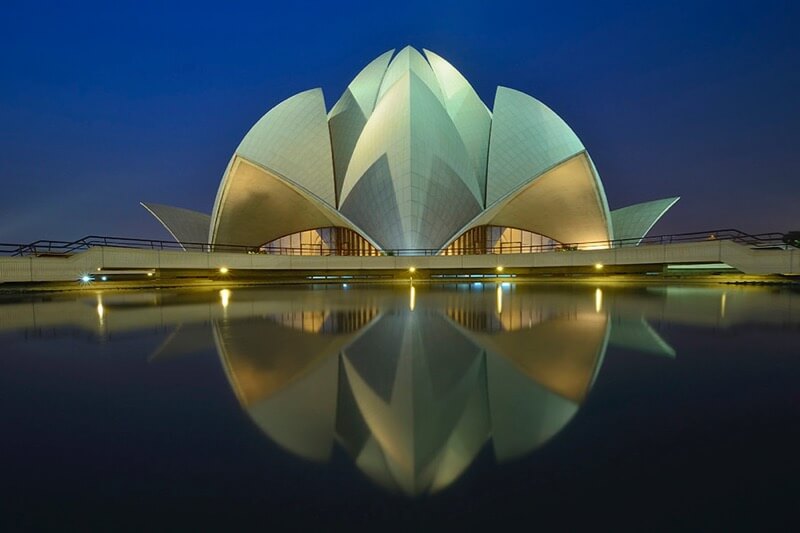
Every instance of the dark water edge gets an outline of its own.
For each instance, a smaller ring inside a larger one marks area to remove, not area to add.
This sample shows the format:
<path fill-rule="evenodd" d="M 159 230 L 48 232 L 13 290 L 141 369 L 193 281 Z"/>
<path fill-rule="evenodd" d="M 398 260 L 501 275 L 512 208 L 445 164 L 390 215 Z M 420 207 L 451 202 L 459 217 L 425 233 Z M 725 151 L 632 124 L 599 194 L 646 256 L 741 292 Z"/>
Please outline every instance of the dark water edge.
<path fill-rule="evenodd" d="M 342 447 L 335 447 L 330 462 L 321 465 L 298 458 L 265 436 L 240 408 L 214 349 L 153 363 L 146 359 L 170 331 L 160 326 L 100 338 L 77 326 L 1 333 L 0 414 L 4 429 L 0 447 L 5 494 L 0 504 L 2 530 L 192 530 L 421 529 L 483 529 L 720 530 L 790 529 L 796 521 L 800 440 L 800 326 L 777 319 L 766 325 L 754 318 L 724 328 L 651 320 L 651 324 L 678 354 L 673 359 L 609 345 L 597 380 L 574 418 L 546 444 L 522 458 L 498 465 L 487 443 L 459 479 L 440 493 L 413 498 L 380 489 L 357 468 Z"/>

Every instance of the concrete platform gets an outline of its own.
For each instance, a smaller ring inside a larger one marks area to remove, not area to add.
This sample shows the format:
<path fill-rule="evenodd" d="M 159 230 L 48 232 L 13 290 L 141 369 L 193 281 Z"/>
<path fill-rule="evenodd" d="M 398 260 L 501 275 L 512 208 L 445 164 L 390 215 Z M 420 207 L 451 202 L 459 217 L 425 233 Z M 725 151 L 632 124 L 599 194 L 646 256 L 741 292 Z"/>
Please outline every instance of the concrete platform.
<path fill-rule="evenodd" d="M 197 278 L 220 277 L 220 269 L 228 269 L 228 276 L 269 275 L 277 278 L 298 279 L 334 273 L 359 275 L 384 279 L 410 277 L 409 268 L 415 268 L 414 277 L 425 279 L 438 274 L 491 273 L 502 267 L 504 274 L 526 276 L 547 273 L 632 273 L 663 272 L 668 265 L 721 264 L 746 275 L 800 275 L 800 249 L 756 249 L 729 241 L 719 241 L 639 246 L 587 251 L 564 251 L 522 254 L 498 254 L 463 256 L 389 256 L 373 257 L 268 255 L 264 254 L 190 252 L 107 247 L 94 247 L 86 251 L 63 257 L 0 257 L 0 283 L 27 283 L 75 281 L 84 275 L 113 277 L 120 279 L 123 272 L 126 279 L 169 278 Z"/>

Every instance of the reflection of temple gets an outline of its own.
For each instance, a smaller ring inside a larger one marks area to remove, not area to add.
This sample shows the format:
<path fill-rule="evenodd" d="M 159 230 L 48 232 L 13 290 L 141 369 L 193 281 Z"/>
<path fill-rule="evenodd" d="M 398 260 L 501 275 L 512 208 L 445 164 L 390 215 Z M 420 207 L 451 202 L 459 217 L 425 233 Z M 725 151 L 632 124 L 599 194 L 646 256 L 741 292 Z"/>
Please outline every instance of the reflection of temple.
<path fill-rule="evenodd" d="M 479 294 L 454 291 L 405 296 L 390 292 L 377 313 L 361 313 L 360 329 L 318 330 L 304 326 L 315 312 L 306 312 L 294 319 L 219 321 L 214 324 L 215 340 L 229 379 L 239 401 L 255 422 L 275 443 L 308 460 L 325 461 L 337 442 L 348 451 L 359 468 L 380 485 L 412 495 L 440 490 L 456 480 L 489 441 L 499 462 L 528 454 L 561 430 L 573 416 L 589 391 L 602 361 L 610 330 L 609 314 L 597 308 L 596 298 L 575 299 L 557 295 L 544 301 L 512 298 L 511 291 L 500 288 Z"/>
<path fill-rule="evenodd" d="M 259 428 L 275 442 L 296 455 L 315 461 L 326 461 L 336 443 L 350 454 L 358 468 L 380 485 L 411 495 L 438 491 L 455 481 L 487 445 L 499 462 L 519 457 L 542 445 L 565 426 L 584 401 L 601 367 L 607 344 L 674 357 L 675 352 L 650 325 L 651 321 L 709 325 L 725 328 L 747 323 L 777 326 L 800 324 L 800 294 L 718 287 L 606 289 L 575 286 L 506 286 L 474 284 L 448 287 L 319 289 L 241 289 L 203 292 L 105 293 L 44 301 L 31 301 L 0 305 L 0 332 L 21 332 L 24 336 L 49 335 L 67 329 L 91 336 L 154 335 L 154 360 L 215 348 L 238 401 Z"/>

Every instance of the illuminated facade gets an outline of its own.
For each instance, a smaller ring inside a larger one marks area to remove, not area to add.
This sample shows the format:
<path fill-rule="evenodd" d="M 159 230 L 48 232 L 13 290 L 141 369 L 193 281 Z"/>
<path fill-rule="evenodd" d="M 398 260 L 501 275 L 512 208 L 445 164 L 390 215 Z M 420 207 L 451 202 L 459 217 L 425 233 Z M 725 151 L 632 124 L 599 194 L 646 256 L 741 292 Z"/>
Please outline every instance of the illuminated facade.
<path fill-rule="evenodd" d="M 376 58 L 357 75 L 331 109 L 326 110 L 322 89 L 305 90 L 269 110 L 248 132 L 235 151 L 223 175 L 211 215 L 154 204 L 145 205 L 179 242 L 198 239 L 213 246 L 238 245 L 275 253 L 297 253 L 370 255 L 391 250 L 433 250 L 445 253 L 499 253 L 548 250 L 560 244 L 579 249 L 606 248 L 611 240 L 623 238 L 636 245 L 677 198 L 659 200 L 610 211 L 600 177 L 585 147 L 566 123 L 544 104 L 520 91 L 498 86 L 491 112 L 464 77 L 453 66 L 436 54 L 407 47 L 396 54 L 393 49 Z"/>

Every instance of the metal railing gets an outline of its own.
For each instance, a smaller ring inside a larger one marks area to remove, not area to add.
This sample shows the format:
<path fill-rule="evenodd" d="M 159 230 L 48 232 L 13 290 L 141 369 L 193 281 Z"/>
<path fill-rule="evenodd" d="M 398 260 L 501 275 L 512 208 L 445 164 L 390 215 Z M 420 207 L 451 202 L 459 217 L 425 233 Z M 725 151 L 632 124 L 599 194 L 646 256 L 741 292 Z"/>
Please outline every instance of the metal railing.
<path fill-rule="evenodd" d="M 203 243 L 117 237 L 90 235 L 74 241 L 41 240 L 26 244 L 0 243 L 0 256 L 22 257 L 27 256 L 52 257 L 65 257 L 95 247 L 105 247 L 158 250 L 247 253 L 252 254 L 336 256 L 350 256 L 359 255 L 349 248 L 299 247 L 269 247 Z M 709 231 L 650 236 L 642 239 L 621 239 L 602 241 L 532 245 L 515 244 L 512 253 L 533 253 L 538 252 L 586 250 L 710 241 L 731 241 L 756 248 L 785 248 L 790 246 L 784 242 L 782 233 L 749 234 L 735 229 L 724 229 Z M 491 247 L 462 247 L 443 251 L 439 249 L 390 249 L 374 252 L 373 255 L 386 256 L 476 255 L 498 254 L 502 252 L 501 246 Z"/>

